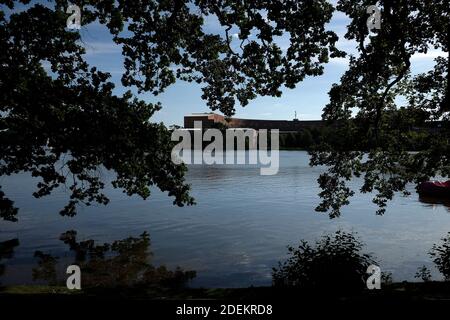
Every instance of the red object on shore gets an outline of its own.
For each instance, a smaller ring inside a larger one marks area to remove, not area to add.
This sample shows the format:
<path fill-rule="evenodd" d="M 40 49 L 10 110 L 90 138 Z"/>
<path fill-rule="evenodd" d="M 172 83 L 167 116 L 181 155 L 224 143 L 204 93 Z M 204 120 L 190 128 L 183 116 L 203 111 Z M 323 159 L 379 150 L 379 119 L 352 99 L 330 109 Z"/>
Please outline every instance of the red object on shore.
<path fill-rule="evenodd" d="M 449 180 L 445 182 L 433 181 L 428 181 L 424 182 L 419 185 L 418 190 L 419 194 L 424 196 L 443 197 L 449 197 L 450 199 L 450 180 Z"/>

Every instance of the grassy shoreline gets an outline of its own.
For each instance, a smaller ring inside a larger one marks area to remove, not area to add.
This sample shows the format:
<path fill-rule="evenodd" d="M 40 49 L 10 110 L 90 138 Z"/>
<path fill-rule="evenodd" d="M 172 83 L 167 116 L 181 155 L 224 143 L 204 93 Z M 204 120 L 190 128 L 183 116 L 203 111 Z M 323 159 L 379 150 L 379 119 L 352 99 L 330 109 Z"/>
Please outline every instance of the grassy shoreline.
<path fill-rule="evenodd" d="M 348 293 L 335 291 L 331 292 L 308 292 L 297 289 L 289 288 L 263 287 L 233 288 L 188 288 L 176 290 L 135 289 L 123 288 L 88 290 L 69 290 L 63 286 L 25 285 L 9 286 L 0 288 L 0 298 L 4 298 L 41 297 L 51 299 L 55 297 L 77 297 L 93 299 L 98 298 L 112 298 L 161 300 L 196 300 L 200 299 L 213 300 L 275 300 L 296 297 L 310 297 L 321 296 L 346 301 L 363 301 L 375 299 L 380 300 L 415 300 L 450 300 L 450 282 L 432 281 L 428 282 L 402 282 L 383 285 L 381 290 L 365 290 L 358 292 Z"/>

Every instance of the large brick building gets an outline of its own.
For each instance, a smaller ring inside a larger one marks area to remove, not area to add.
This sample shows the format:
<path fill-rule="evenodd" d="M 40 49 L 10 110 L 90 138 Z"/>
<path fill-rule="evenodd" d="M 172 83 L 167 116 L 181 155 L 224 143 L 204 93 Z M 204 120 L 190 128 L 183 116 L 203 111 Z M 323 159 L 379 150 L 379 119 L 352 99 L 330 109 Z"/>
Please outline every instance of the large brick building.
<path fill-rule="evenodd" d="M 202 128 L 211 128 L 220 123 L 224 124 L 230 128 L 250 128 L 258 130 L 261 129 L 278 129 L 281 131 L 300 131 L 306 128 L 319 127 L 324 125 L 323 121 L 319 120 L 308 120 L 304 121 L 294 120 L 270 120 L 248 119 L 231 118 L 227 119 L 224 116 L 213 113 L 193 113 L 184 117 L 184 128 L 189 129 L 194 128 L 194 121 L 202 121 Z"/>

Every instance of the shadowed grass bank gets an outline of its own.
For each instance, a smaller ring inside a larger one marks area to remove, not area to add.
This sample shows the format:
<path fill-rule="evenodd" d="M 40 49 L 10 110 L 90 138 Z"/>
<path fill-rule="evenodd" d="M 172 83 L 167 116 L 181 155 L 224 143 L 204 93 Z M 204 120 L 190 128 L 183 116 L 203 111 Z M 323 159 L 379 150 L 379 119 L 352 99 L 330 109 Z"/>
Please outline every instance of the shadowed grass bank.
<path fill-rule="evenodd" d="M 277 301 L 285 299 L 299 298 L 307 300 L 320 299 L 331 299 L 344 302 L 345 301 L 355 302 L 360 301 L 387 301 L 391 302 L 414 301 L 445 301 L 450 300 L 450 282 L 430 281 L 432 282 L 405 282 L 383 285 L 381 290 L 364 290 L 355 294 L 348 293 L 338 294 L 336 290 L 332 293 L 312 290 L 308 291 L 294 288 L 260 287 L 238 288 L 216 288 L 212 289 L 200 288 L 186 288 L 175 290 L 158 290 L 152 289 L 126 290 L 122 288 L 106 289 L 100 289 L 96 291 L 70 290 L 61 286 L 11 286 L 0 288 L 0 297 L 1 301 L 12 300 L 27 300 L 31 298 L 42 300 L 98 300 L 106 299 L 145 300 L 196 300 L 201 299 L 214 300 Z"/>

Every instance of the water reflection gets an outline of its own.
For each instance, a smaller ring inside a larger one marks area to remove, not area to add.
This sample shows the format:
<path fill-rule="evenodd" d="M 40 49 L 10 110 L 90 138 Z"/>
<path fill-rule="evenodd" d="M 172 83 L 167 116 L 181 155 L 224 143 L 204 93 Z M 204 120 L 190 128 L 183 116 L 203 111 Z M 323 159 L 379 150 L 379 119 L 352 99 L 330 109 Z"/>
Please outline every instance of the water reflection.
<path fill-rule="evenodd" d="M 419 196 L 419 200 L 420 202 L 425 204 L 428 207 L 436 208 L 438 206 L 444 206 L 450 213 L 450 199 L 446 198 L 433 197 L 425 196 Z"/>
<path fill-rule="evenodd" d="M 19 209 L 14 206 L 14 202 L 10 200 L 11 199 L 5 197 L 5 193 L 2 190 L 2 186 L 0 186 L 0 220 L 10 221 L 14 222 L 17 221 L 17 216 L 18 210 Z"/>
<path fill-rule="evenodd" d="M 14 255 L 14 248 L 18 246 L 19 244 L 19 240 L 17 239 L 12 239 L 6 241 L 0 242 L 0 262 L 5 259 L 11 259 Z M 0 277 L 4 274 L 5 270 L 5 265 L 1 264 L 0 265 Z"/>
<path fill-rule="evenodd" d="M 36 263 L 33 255 L 36 250 L 61 256 L 58 265 L 72 262 L 63 260 L 62 252 L 67 251 L 67 245 L 58 240 L 58 235 L 67 230 L 77 230 L 79 238 L 111 243 L 115 240 L 141 234 L 145 230 L 149 231 L 152 241 L 153 261 L 155 265 L 181 266 L 198 271 L 198 276 L 189 284 L 193 287 L 239 287 L 271 285 L 271 269 L 284 255 L 286 244 L 295 243 L 301 239 L 312 241 L 326 232 L 334 232 L 338 229 L 358 231 L 370 251 L 383 259 L 385 268 L 393 272 L 394 280 L 413 280 L 417 266 L 429 263 L 428 250 L 444 233 L 450 230 L 450 215 L 446 206 L 439 202 L 425 203 L 419 201 L 418 196 L 394 198 L 383 217 L 374 215 L 376 208 L 372 203 L 373 194 L 356 193 L 341 218 L 334 220 L 313 211 L 319 202 L 317 179 L 323 168 L 309 167 L 309 157 L 307 153 L 298 151 L 280 151 L 280 172 L 274 176 L 260 176 L 258 168 L 247 165 L 223 166 L 194 165 L 189 167 L 187 178 L 197 202 L 197 206 L 178 208 L 166 194 L 153 189 L 149 202 L 127 196 L 120 191 L 108 187 L 105 191 L 112 200 L 108 206 L 93 206 L 82 208 L 77 217 L 70 219 L 61 218 L 56 212 L 65 204 L 68 195 L 62 192 L 44 199 L 34 199 L 31 195 L 38 181 L 26 175 L 3 178 L 2 187 L 20 209 L 20 220 L 16 223 L 0 221 L 1 241 L 16 238 L 20 238 L 20 247 L 15 250 L 14 260 L 1 261 L 7 268 L 2 280 L 4 284 L 32 283 L 31 265 Z M 362 181 L 357 179 L 348 183 L 352 189 L 359 190 Z M 415 193 L 415 185 L 409 185 L 409 192 Z"/>
<path fill-rule="evenodd" d="M 68 246 L 73 258 L 72 262 L 64 263 L 67 265 L 74 264 L 80 267 L 82 275 L 82 290 L 123 289 L 142 289 L 149 290 L 178 289 L 183 287 L 196 276 L 196 271 L 187 271 L 177 268 L 173 271 L 168 269 L 164 266 L 155 267 L 150 262 L 153 254 L 150 250 L 150 237 L 146 231 L 137 237 L 130 237 L 110 243 L 96 244 L 94 240 L 78 241 L 76 231 L 72 230 L 62 233 L 60 239 Z M 37 266 L 33 270 L 33 279 L 47 282 L 48 285 L 65 285 L 65 277 L 58 272 L 58 261 L 63 259 L 36 250 L 35 256 L 38 260 Z"/>

